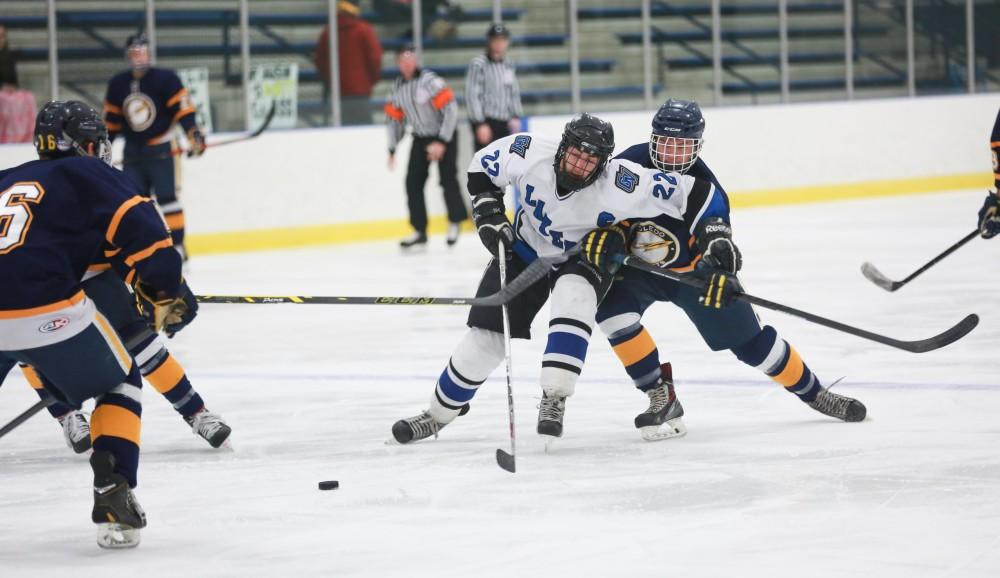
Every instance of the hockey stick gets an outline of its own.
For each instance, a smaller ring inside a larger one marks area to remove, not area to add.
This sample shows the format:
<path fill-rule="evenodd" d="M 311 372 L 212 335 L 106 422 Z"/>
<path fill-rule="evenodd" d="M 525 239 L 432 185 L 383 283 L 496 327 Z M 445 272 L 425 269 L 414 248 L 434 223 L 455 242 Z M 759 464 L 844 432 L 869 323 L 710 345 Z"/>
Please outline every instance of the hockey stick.
<path fill-rule="evenodd" d="M 273 102 L 261 126 L 252 132 L 246 135 L 218 142 L 206 143 L 205 149 L 220 147 L 247 141 L 255 138 L 259 136 L 268 128 L 276 113 L 276 103 Z M 137 164 L 144 161 L 155 160 L 162 160 L 178 156 L 187 152 L 185 149 L 177 148 L 167 153 L 120 161 L 115 163 L 116 165 Z"/>
<path fill-rule="evenodd" d="M 502 319 L 506 370 L 507 398 L 509 418 L 509 430 L 511 450 L 509 454 L 499 447 L 496 451 L 497 464 L 506 471 L 512 473 L 516 472 L 515 428 L 514 409 L 512 387 L 511 335 L 507 304 L 503 304 L 501 308 Z M 498 260 L 501 291 L 506 284 L 506 258 L 504 258 L 505 248 L 502 241 L 499 243 Z"/>
<path fill-rule="evenodd" d="M 40 400 L 5 425 L 0 430 L 0 438 L 6 435 L 47 407 L 59 401 L 53 397 Z"/>
<path fill-rule="evenodd" d="M 829 328 L 910 352 L 919 353 L 935 350 L 950 344 L 962 338 L 978 325 L 979 319 L 976 314 L 970 314 L 954 326 L 939 334 L 926 339 L 911 341 L 899 340 L 864 330 L 781 304 L 763 299 L 746 293 L 739 293 L 735 298 L 758 306 L 792 315 Z M 660 268 L 632 256 L 624 258 L 624 265 L 701 289 L 705 288 L 705 282 L 699 278 Z"/>
<path fill-rule="evenodd" d="M 575 253 L 571 251 L 562 255 L 553 257 L 540 257 L 527 266 L 520 274 L 494 294 L 482 297 L 468 298 L 426 297 L 364 296 L 265 296 L 243 295 L 199 295 L 195 298 L 199 303 L 218 304 L 281 304 L 285 303 L 302 304 L 384 305 L 457 305 L 480 306 L 499 306 L 507 303 L 535 283 L 547 275 L 553 266 L 562 262 Z"/>
<path fill-rule="evenodd" d="M 879 287 L 890 292 L 894 292 L 905 285 L 912 280 L 979 235 L 979 229 L 977 228 L 927 263 L 901 281 L 892 281 L 884 275 L 870 262 L 866 262 L 862 265 L 861 269 L 863 276 Z"/>

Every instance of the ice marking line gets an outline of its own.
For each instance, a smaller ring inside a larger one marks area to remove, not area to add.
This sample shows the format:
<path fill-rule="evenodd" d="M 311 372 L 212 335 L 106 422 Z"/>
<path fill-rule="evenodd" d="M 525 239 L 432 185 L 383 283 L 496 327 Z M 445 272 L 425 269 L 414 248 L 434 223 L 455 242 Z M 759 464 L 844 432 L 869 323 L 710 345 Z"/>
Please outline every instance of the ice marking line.
<path fill-rule="evenodd" d="M 237 379 L 307 381 L 355 381 L 359 380 L 382 381 L 418 380 L 433 383 L 437 378 L 436 374 L 428 373 L 424 375 L 408 374 L 381 374 L 313 373 L 307 374 L 273 373 L 199 372 L 195 377 L 199 379 Z M 1000 391 L 1000 383 L 989 384 L 877 382 L 866 382 L 858 381 L 843 384 L 844 387 L 860 387 L 868 389 L 910 389 L 933 390 L 938 389 L 955 390 Z M 731 379 L 692 379 L 674 380 L 680 386 L 690 385 L 701 386 L 728 386 L 774 388 L 774 383 L 761 377 L 761 380 Z M 578 378 L 579 383 L 611 385 L 628 383 L 627 378 L 617 376 L 608 378 L 600 377 Z M 486 381 L 499 383 L 503 381 L 503 377 L 491 377 Z"/>

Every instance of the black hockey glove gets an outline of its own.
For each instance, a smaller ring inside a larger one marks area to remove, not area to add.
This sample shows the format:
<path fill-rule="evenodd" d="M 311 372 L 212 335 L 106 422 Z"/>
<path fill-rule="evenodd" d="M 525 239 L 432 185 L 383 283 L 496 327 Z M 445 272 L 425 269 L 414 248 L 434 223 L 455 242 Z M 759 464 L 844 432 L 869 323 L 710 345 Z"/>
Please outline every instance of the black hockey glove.
<path fill-rule="evenodd" d="M 153 288 L 141 282 L 137 283 L 135 287 L 135 293 L 138 306 L 143 316 L 156 332 L 163 330 L 169 338 L 185 327 L 195 318 L 198 308 L 197 301 L 184 280 L 183 280 L 176 296 L 172 298 L 158 295 Z"/>
<path fill-rule="evenodd" d="M 715 217 L 707 219 L 698 225 L 695 232 L 697 246 L 702 256 L 702 263 L 713 269 L 732 274 L 738 273 L 742 266 L 742 258 L 739 250 L 732 241 L 732 229 L 723 219 Z"/>
<path fill-rule="evenodd" d="M 703 306 L 715 309 L 721 309 L 729 305 L 733 298 L 742 293 L 743 289 L 736 276 L 730 273 L 709 267 L 700 263 L 695 270 L 695 274 L 707 282 L 699 301 Z"/>
<path fill-rule="evenodd" d="M 627 253 L 627 229 L 621 225 L 616 224 L 609 227 L 598 228 L 587 233 L 580 242 L 584 259 L 604 275 L 614 275 L 620 268 Z"/>
<path fill-rule="evenodd" d="M 985 239 L 990 239 L 1000 233 L 1000 197 L 998 197 L 998 192 L 992 192 L 988 194 L 983 206 L 978 213 L 978 226 L 981 237 Z"/>
<path fill-rule="evenodd" d="M 204 135 L 199 129 L 195 128 L 187 132 L 189 148 L 187 155 L 189 157 L 199 157 L 205 152 L 207 145 Z"/>
<path fill-rule="evenodd" d="M 473 198 L 472 216 L 482 243 L 494 256 L 498 256 L 498 245 L 502 242 L 505 248 L 505 258 L 509 258 L 514 239 L 513 229 L 506 215 L 506 210 L 501 196 L 493 193 L 480 193 Z"/>

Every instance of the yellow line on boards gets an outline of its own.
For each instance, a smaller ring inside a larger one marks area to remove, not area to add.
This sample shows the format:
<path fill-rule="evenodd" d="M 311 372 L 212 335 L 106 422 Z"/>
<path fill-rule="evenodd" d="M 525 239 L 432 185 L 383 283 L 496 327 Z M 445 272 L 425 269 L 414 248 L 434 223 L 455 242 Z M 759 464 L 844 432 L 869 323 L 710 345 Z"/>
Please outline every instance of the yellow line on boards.
<path fill-rule="evenodd" d="M 406 219 L 389 220 L 215 233 L 188 234 L 185 243 L 190 254 L 201 255 L 269 250 L 401 238 L 412 231 Z M 933 193 L 981 188 L 985 191 L 993 184 L 990 172 L 840 184 L 728 193 L 734 209 L 769 206 L 836 201 L 840 200 Z M 446 216 L 430 218 L 428 234 L 443 233 L 447 225 Z M 463 230 L 471 231 L 471 222 L 463 223 Z"/>

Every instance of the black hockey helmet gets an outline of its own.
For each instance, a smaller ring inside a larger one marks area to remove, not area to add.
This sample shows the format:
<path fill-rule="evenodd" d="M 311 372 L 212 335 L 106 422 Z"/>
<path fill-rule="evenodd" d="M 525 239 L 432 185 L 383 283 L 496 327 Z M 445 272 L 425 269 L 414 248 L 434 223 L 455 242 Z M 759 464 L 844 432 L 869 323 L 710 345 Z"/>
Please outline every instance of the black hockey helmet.
<path fill-rule="evenodd" d="M 565 127 L 554 161 L 557 185 L 561 188 L 570 191 L 585 188 L 597 180 L 614 150 L 614 131 L 610 123 L 587 113 L 583 113 L 574 117 Z M 590 160 L 584 165 L 565 166 L 564 160 L 570 148 L 575 148 L 596 158 L 596 163 L 590 171 Z M 577 175 L 571 170 L 575 168 Z"/>
<path fill-rule="evenodd" d="M 149 45 L 149 40 L 145 33 L 140 32 L 129 36 L 126 40 L 124 48 L 126 52 L 131 49 Z"/>
<path fill-rule="evenodd" d="M 487 38 L 490 39 L 498 37 L 510 38 L 511 35 L 509 29 L 502 23 L 492 23 L 487 32 Z"/>
<path fill-rule="evenodd" d="M 111 147 L 106 126 L 101 116 L 92 108 L 80 101 L 50 101 L 42 107 L 36 118 L 34 133 L 34 142 L 39 158 L 50 159 L 71 156 L 95 156 L 110 164 L 111 160 Z"/>
<path fill-rule="evenodd" d="M 684 173 L 695 163 L 702 147 L 705 121 L 697 102 L 670 98 L 662 105 L 653 117 L 649 151 L 650 157 L 654 165 L 662 171 Z"/>

